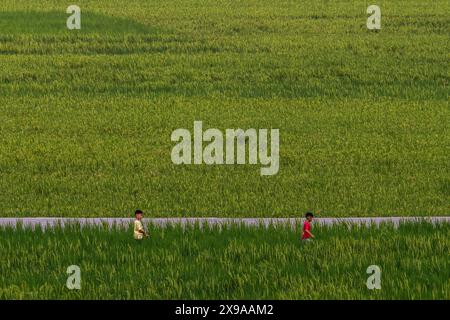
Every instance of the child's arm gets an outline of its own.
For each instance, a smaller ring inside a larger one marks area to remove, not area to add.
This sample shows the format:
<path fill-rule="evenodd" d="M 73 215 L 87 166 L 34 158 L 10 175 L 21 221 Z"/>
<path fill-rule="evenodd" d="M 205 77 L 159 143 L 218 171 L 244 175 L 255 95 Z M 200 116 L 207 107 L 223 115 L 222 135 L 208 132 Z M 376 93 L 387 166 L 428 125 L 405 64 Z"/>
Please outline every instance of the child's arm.
<path fill-rule="evenodd" d="M 315 237 L 309 230 L 305 230 L 305 232 L 309 234 L 312 238 L 316 238 Z"/>
<path fill-rule="evenodd" d="M 150 236 L 149 235 L 144 228 L 142 228 L 138 231 L 146 237 Z"/>
<path fill-rule="evenodd" d="M 142 224 L 139 226 L 138 232 L 143 235 L 147 237 L 148 235 L 148 234 L 144 228 Z"/>

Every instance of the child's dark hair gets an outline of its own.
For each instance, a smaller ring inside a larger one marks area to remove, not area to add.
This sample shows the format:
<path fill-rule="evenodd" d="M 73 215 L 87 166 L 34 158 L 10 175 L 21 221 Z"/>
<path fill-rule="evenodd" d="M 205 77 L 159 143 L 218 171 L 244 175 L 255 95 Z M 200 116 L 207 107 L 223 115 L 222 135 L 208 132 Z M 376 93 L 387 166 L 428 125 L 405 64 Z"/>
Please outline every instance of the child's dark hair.
<path fill-rule="evenodd" d="M 135 213 L 135 215 L 139 214 L 143 214 L 143 211 L 141 210 L 136 210 Z"/>
<path fill-rule="evenodd" d="M 314 217 L 313 213 L 311 212 L 306 212 L 305 216 L 306 218 L 309 217 Z"/>

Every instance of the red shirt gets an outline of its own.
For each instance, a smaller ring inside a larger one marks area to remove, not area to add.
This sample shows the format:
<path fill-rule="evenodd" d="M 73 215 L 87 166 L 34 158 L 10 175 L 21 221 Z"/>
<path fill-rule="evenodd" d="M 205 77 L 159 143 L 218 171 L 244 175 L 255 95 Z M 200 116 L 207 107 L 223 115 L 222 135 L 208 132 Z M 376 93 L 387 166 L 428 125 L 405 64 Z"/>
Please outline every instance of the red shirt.
<path fill-rule="evenodd" d="M 311 225 L 309 221 L 305 221 L 303 227 L 302 240 L 310 238 L 311 236 L 310 234 L 306 232 L 306 230 L 311 231 Z"/>

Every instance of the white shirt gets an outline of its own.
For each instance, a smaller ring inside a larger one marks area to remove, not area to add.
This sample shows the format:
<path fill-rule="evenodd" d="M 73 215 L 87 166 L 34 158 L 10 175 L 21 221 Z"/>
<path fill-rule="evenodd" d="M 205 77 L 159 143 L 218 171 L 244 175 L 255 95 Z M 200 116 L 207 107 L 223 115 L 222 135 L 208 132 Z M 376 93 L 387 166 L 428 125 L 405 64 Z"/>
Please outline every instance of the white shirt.
<path fill-rule="evenodd" d="M 141 221 L 137 220 L 135 220 L 134 225 L 134 239 L 141 240 L 139 239 L 143 239 L 144 234 L 139 231 L 144 231 L 143 225 L 142 225 Z"/>

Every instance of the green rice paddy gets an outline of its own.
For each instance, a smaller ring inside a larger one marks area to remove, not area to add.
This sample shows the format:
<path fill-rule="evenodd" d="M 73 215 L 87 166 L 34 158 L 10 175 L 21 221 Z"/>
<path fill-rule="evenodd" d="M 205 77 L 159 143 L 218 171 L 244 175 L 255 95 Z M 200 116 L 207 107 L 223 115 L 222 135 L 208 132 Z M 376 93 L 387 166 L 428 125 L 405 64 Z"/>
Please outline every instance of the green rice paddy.
<path fill-rule="evenodd" d="M 376 1 L 382 11 L 382 30 L 366 30 L 368 1 L 287 0 L 207 1 L 80 0 L 82 29 L 70 31 L 66 29 L 67 4 L 56 0 L 2 0 L 0 14 L 0 215 L 11 217 L 42 216 L 128 216 L 138 207 L 155 217 L 192 216 L 278 217 L 297 216 L 308 210 L 321 210 L 324 216 L 448 215 L 450 194 L 449 146 L 450 6 L 449 1 Z M 280 170 L 276 176 L 264 177 L 259 175 L 260 165 L 209 166 L 176 166 L 171 161 L 171 132 L 179 128 L 191 129 L 195 120 L 203 121 L 204 128 L 278 128 L 280 132 Z"/>
<path fill-rule="evenodd" d="M 132 239 L 132 229 L 96 227 L 67 226 L 63 228 L 37 229 L 0 227 L 0 299 L 450 299 L 450 224 L 417 223 L 400 225 L 398 229 L 386 224 L 379 228 L 338 225 L 312 228 L 317 240 L 310 243 L 301 243 L 299 231 L 286 226 L 270 227 L 242 227 L 233 224 L 222 229 L 174 226 L 166 228 L 149 226 L 151 237 L 141 242 Z M 66 286 L 67 268 L 72 265 L 80 266 L 81 290 L 69 290 Z M 381 289 L 368 290 L 366 284 L 369 275 L 366 271 L 372 264 L 381 268 Z"/>

